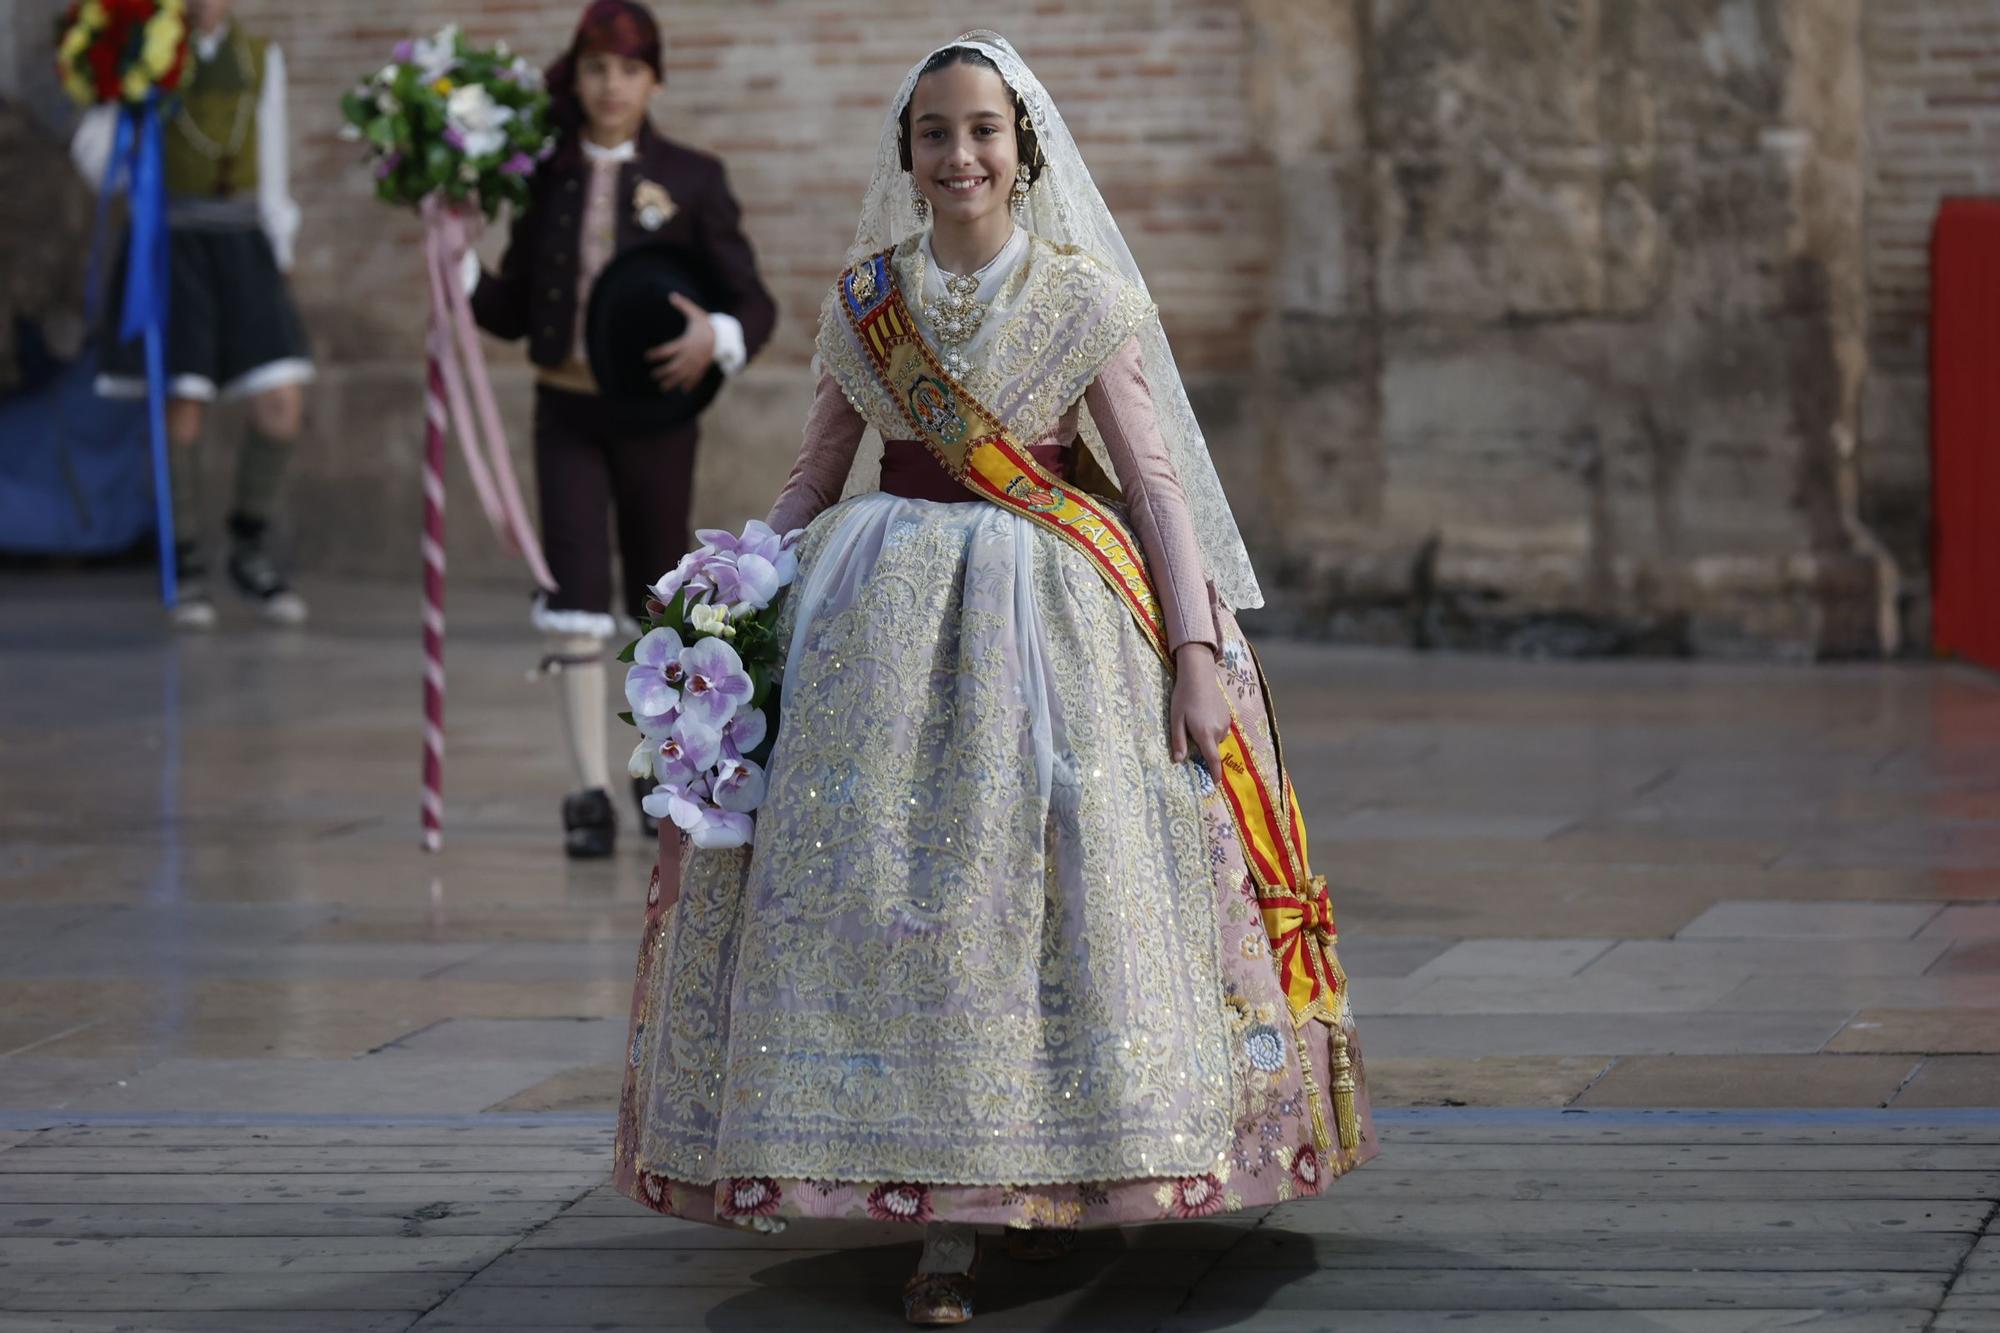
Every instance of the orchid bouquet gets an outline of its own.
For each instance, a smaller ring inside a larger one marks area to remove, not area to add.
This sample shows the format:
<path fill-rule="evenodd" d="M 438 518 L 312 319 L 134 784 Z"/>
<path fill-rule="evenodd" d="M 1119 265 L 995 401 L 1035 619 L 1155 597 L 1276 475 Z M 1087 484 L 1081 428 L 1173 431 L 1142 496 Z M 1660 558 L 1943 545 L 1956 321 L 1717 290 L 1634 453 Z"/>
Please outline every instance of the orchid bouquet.
<path fill-rule="evenodd" d="M 629 665 L 625 689 L 631 711 L 623 716 L 642 732 L 628 769 L 635 778 L 654 778 L 660 785 L 643 802 L 648 815 L 675 823 L 699 849 L 741 848 L 752 840 L 753 814 L 766 797 L 765 764 L 775 739 L 774 717 L 784 653 L 775 633 L 778 594 L 797 578 L 798 566 L 793 549 L 803 530 L 781 536 L 755 519 L 737 536 L 716 528 L 697 531 L 702 544 L 652 588 L 646 632 L 620 655 Z"/>
<path fill-rule="evenodd" d="M 343 138 L 365 144 L 373 163 L 378 198 L 391 203 L 414 206 L 439 192 L 454 204 L 474 206 L 491 219 L 505 202 L 524 207 L 529 197 L 528 179 L 556 145 L 540 70 L 499 43 L 489 48 L 471 46 L 454 23 L 428 38 L 399 41 L 388 64 L 342 96 Z"/>

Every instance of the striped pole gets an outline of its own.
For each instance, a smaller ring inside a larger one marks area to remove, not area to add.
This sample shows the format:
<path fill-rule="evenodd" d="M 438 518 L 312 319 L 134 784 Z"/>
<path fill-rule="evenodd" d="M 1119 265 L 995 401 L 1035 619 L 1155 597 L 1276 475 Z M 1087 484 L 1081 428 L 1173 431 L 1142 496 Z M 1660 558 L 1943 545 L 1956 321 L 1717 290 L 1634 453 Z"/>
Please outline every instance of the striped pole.
<path fill-rule="evenodd" d="M 421 821 L 423 847 L 431 853 L 442 849 L 442 772 L 444 741 L 444 597 L 446 560 L 444 544 L 444 469 L 447 408 L 441 361 L 441 343 L 448 331 L 434 324 L 430 334 L 425 405 L 425 448 L 422 478 L 424 497 L 422 549 L 423 568 L 424 732 Z"/>

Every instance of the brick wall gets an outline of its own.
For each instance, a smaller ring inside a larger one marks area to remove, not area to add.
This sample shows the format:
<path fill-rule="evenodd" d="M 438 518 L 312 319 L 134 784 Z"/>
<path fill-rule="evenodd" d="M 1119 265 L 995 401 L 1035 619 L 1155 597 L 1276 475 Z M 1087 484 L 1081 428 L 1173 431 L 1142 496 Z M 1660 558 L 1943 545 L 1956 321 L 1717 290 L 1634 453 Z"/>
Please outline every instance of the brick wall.
<path fill-rule="evenodd" d="M 922 51 L 972 26 L 993 26 L 1013 37 L 1059 101 L 1154 287 L 1191 375 L 1228 374 L 1246 369 L 1272 262 L 1271 164 L 1251 136 L 1246 90 L 1246 23 L 1238 5 L 1197 0 L 1111 0 L 1086 6 L 1008 3 L 953 7 L 874 0 L 656 5 L 667 37 L 667 86 L 654 111 L 666 133 L 724 157 L 765 276 L 783 311 L 774 343 L 706 419 L 697 521 L 733 523 L 763 510 L 791 462 L 810 389 L 806 374 L 818 304 L 849 243 L 890 91 Z M 299 524 L 301 556 L 314 566 L 358 572 L 401 573 L 413 507 L 421 321 L 415 225 L 375 202 L 351 146 L 336 138 L 338 93 L 376 64 L 397 37 L 457 20 L 482 39 L 503 39 L 540 62 L 561 50 L 579 7 L 573 0 L 407 4 L 374 0 L 305 7 L 278 0 L 242 0 L 243 19 L 283 43 L 291 72 L 295 190 L 306 216 L 295 279 L 325 375 L 312 400 L 314 458 L 302 467 L 347 519 L 338 533 Z M 454 571 L 477 576 L 512 576 L 463 504 L 453 528 Z M 515 442 L 525 441 L 530 385 L 519 348 L 491 347 Z M 497 260 L 497 234 L 481 248 Z"/>
<path fill-rule="evenodd" d="M 1892 547 L 1907 572 L 1920 576 L 1924 565 L 1928 500 L 1927 374 L 1929 293 L 1928 234 L 1942 197 L 2000 193 L 2000 0 L 1870 0 L 1864 9 L 1870 149 L 1867 203 L 1867 274 L 1870 317 L 1861 460 L 1864 515 Z"/>

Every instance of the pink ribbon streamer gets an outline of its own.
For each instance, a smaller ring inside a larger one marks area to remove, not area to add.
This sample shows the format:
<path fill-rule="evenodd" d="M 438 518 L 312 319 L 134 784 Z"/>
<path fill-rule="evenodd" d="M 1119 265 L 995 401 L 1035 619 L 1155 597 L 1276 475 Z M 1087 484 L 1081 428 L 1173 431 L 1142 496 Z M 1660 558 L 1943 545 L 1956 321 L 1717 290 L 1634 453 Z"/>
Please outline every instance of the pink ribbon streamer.
<path fill-rule="evenodd" d="M 471 243 L 466 216 L 433 196 L 424 201 L 426 268 L 431 300 L 431 342 L 440 366 L 453 427 L 483 512 L 497 535 L 521 555 L 540 587 L 551 592 L 556 588 L 523 503 L 468 298 L 460 283 L 459 266 Z"/>

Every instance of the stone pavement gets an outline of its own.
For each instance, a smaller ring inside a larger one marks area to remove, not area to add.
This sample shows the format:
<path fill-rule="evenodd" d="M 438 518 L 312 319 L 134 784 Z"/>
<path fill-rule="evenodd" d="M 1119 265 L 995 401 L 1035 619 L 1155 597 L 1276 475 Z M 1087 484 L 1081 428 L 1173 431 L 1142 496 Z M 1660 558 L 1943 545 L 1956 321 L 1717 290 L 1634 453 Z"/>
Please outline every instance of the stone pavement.
<path fill-rule="evenodd" d="M 1444 1333 L 1772 1333 L 1974 1333 L 2000 1327 L 2000 1121 L 1985 1113 L 1723 1113 L 1388 1111 L 1385 1156 L 1318 1199 L 1259 1214 L 1088 1233 L 1075 1255 L 1046 1267 L 1013 1264 L 997 1251 L 981 1259 L 979 1328 L 1077 1333 Z M 607 1191 L 609 1120 L 559 1113 L 357 1123 L 318 1117 L 243 1123 L 189 1116 L 44 1129 L 0 1150 L 0 1330 L 185 1330 L 191 1333 L 383 1333 L 513 1329 L 566 1333 L 709 1329 L 797 1333 L 901 1328 L 894 1297 L 916 1254 L 907 1227 L 801 1223 L 772 1238 L 662 1219 Z"/>
<path fill-rule="evenodd" d="M 1427 1309 L 1570 1311 L 1537 1328 L 1787 1328 L 1743 1309 L 1855 1311 L 1827 1328 L 1921 1328 L 1951 1287 L 1960 1310 L 1934 1328 L 1995 1327 L 1988 1246 L 2000 1137 L 2000 685 L 1944 666 L 1532 662 L 1361 652 L 1275 641 L 1264 646 L 1320 868 L 1332 877 L 1387 1152 L 1325 1202 L 1271 1219 L 1097 1244 L 1138 1247 L 1086 1286 L 1028 1286 L 1085 1314 L 1015 1315 L 1017 1327 L 1095 1328 L 1126 1290 L 1180 1290 L 1170 1309 L 1139 1302 L 1132 1317 L 1195 1322 L 1212 1279 L 1270 1330 L 1319 1327 L 1338 1310 L 1342 1329 L 1417 1328 L 1386 1301 L 1423 1299 Z M 596 1194 L 650 853 L 633 838 L 613 863 L 573 867 L 557 853 L 554 806 L 568 778 L 517 597 L 453 592 L 445 853 L 416 850 L 417 674 L 414 595 L 405 588 L 320 586 L 314 627 L 287 634 L 233 622 L 212 640 L 164 640 L 141 575 L 0 576 L 0 1146 L 1 1329 L 55 1327 L 52 1309 L 238 1310 L 236 1321 L 146 1317 L 143 1327 L 223 1328 L 477 1326 L 518 1270 L 584 1325 L 656 1308 L 652 1285 L 687 1286 L 646 1261 L 535 1258 L 545 1249 L 698 1251 L 673 1228 Z M 391 1270 L 376 1323 L 268 1322 L 343 1263 L 341 1248 L 297 1244 L 323 1224 L 270 1210 L 299 1191 L 366 1238 L 437 1239 L 478 1202 L 488 1246 L 367 1252 L 334 1286 L 369 1291 Z M 718 1284 L 706 1326 L 723 1327 L 790 1285 L 818 1300 L 828 1273 L 886 1273 L 905 1261 L 802 1255 L 697 1261 Z M 1623 1108 L 1781 1108 L 1766 1120 L 1672 1121 L 1677 1139 L 1620 1141 L 1660 1123 Z M 1489 1135 L 1449 1167 L 1503 1175 L 1439 1179 L 1418 1132 Z M 556 1166 L 497 1138 L 540 1112 Z M 1838 1257 L 1839 1281 L 1725 1276 L 1800 1272 L 1806 1250 Z M 1553 1139 L 1586 1110 L 1612 1139 L 1573 1149 Z M 601 1210 L 602 1247 L 548 1242 Z M 426 1166 L 447 1143 L 482 1145 L 476 1166 Z M 78 1265 L 95 1275 L 180 1273 L 180 1280 L 79 1285 Z M 1181 1248 L 1232 1257 L 1228 1269 L 1182 1267 Z M 1529 1286 L 1464 1277 L 1487 1269 L 1540 1273 Z M 1271 1244 L 1282 1283 L 1246 1259 Z M 446 1126 L 449 1139 L 395 1139 L 418 1125 Z M 835 1328 L 877 1307 L 836 1302 Z M 1680 1310 L 1634 1323 L 1610 1310 Z M 167 1189 L 171 1160 L 201 1169 Z"/>

